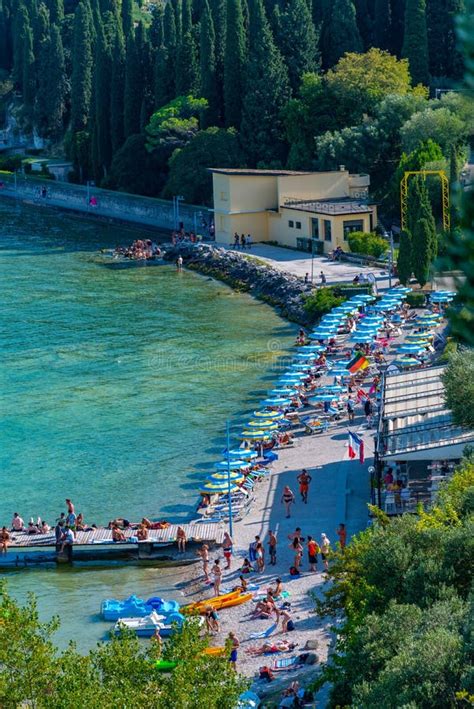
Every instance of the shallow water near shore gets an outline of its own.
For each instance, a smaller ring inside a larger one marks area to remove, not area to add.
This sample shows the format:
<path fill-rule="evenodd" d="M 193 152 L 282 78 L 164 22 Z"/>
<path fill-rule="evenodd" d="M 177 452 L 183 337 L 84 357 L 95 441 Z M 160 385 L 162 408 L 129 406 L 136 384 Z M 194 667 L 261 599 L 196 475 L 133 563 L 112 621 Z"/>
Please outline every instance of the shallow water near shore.
<path fill-rule="evenodd" d="M 195 509 L 198 485 L 220 457 L 224 442 L 225 420 L 230 417 L 234 433 L 271 386 L 270 368 L 292 343 L 295 330 L 266 305 L 191 272 L 177 273 L 172 265 L 114 270 L 107 268 L 97 249 L 133 241 L 137 233 L 7 202 L 0 202 L 0 256 L 2 356 L 0 375 L 0 463 L 1 469 L 0 524 L 9 524 L 15 510 L 26 520 L 39 515 L 51 524 L 64 508 L 64 497 L 71 497 L 88 523 L 104 524 L 114 516 L 188 519 Z M 21 599 L 34 590 L 43 619 L 58 611 L 63 624 L 57 639 L 62 643 L 73 636 L 83 650 L 102 638 L 109 625 L 98 622 L 97 615 L 102 598 L 131 594 L 176 596 L 173 584 L 186 578 L 183 569 L 118 568 L 29 570 L 7 574 L 10 588 Z"/>

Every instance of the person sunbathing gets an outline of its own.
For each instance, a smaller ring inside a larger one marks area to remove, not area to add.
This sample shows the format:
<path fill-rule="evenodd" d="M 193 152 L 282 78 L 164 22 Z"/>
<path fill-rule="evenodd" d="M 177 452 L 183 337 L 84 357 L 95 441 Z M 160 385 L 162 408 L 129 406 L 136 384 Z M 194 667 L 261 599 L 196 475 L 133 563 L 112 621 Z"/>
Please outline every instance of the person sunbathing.
<path fill-rule="evenodd" d="M 257 618 L 266 619 L 270 618 L 273 611 L 273 607 L 272 603 L 265 598 L 257 603 L 252 615 L 253 618 Z"/>
<path fill-rule="evenodd" d="M 141 524 L 138 528 L 137 533 L 137 537 L 139 541 L 144 541 L 148 539 L 148 529 L 145 525 Z"/>
<path fill-rule="evenodd" d="M 241 568 L 241 572 L 244 574 L 252 572 L 254 570 L 250 562 L 246 557 Z"/>
<path fill-rule="evenodd" d="M 126 541 L 126 538 L 124 532 L 116 525 L 115 524 L 112 528 L 112 540 L 115 542 L 121 542 Z"/>
<path fill-rule="evenodd" d="M 250 655 L 255 656 L 272 653 L 287 652 L 292 650 L 296 647 L 296 643 L 290 643 L 286 640 L 282 639 L 277 641 L 274 643 L 266 642 L 260 647 L 250 646 L 252 647 L 247 648 L 246 653 Z"/>

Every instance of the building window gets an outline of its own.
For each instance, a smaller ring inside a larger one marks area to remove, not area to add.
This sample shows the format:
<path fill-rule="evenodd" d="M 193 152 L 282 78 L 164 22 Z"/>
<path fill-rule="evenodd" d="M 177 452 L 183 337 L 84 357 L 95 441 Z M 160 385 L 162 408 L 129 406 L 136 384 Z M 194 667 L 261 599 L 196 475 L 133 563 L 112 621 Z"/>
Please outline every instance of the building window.
<path fill-rule="evenodd" d="M 296 220 L 296 225 L 295 223 L 296 229 L 301 229 L 301 222 L 297 221 Z"/>
<path fill-rule="evenodd" d="M 288 226 L 291 228 L 295 227 L 294 226 L 294 222 L 293 220 L 289 220 L 288 222 Z"/>
<path fill-rule="evenodd" d="M 227 193 L 226 192 L 222 192 L 221 191 L 220 196 L 221 201 L 227 201 L 228 199 Z"/>
<path fill-rule="evenodd" d="M 319 239 L 319 219 L 315 218 L 311 218 L 312 226 L 312 235 L 314 239 Z"/>
<path fill-rule="evenodd" d="M 348 235 L 353 232 L 358 231 L 363 231 L 364 225 L 362 220 L 352 220 L 348 221 L 343 221 L 343 228 L 344 240 L 347 241 L 348 239 Z"/>
<path fill-rule="evenodd" d="M 327 241 L 331 241 L 332 237 L 332 228 L 331 221 L 329 220 L 324 220 L 323 225 L 324 223 L 324 240 Z"/>

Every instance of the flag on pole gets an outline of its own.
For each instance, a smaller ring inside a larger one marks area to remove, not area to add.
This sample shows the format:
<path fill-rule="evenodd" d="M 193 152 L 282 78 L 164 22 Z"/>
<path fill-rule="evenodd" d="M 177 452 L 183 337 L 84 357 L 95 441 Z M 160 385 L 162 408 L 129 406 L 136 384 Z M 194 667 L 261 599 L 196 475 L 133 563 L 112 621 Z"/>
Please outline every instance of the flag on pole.
<path fill-rule="evenodd" d="M 346 365 L 346 369 L 353 374 L 360 370 L 366 369 L 370 364 L 368 359 L 363 355 L 359 353 Z"/>
<path fill-rule="evenodd" d="M 364 463 L 364 443 L 363 439 L 354 433 L 349 430 L 349 443 L 348 450 L 350 459 L 353 460 L 357 458 L 359 459 L 360 463 Z"/>

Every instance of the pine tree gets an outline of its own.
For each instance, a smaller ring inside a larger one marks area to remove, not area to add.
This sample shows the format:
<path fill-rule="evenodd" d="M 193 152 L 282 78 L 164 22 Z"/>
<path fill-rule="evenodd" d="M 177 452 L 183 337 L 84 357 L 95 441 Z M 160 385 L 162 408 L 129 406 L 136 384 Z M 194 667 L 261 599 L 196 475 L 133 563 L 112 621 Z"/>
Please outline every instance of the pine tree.
<path fill-rule="evenodd" d="M 112 59 L 111 92 L 110 117 L 111 145 L 113 153 L 117 152 L 124 142 L 124 102 L 125 80 L 125 47 L 122 32 L 117 30 L 115 35 Z"/>
<path fill-rule="evenodd" d="M 403 285 L 407 285 L 412 275 L 412 238 L 409 231 L 404 230 L 400 234 L 400 240 L 397 264 L 397 271 L 399 280 Z"/>
<path fill-rule="evenodd" d="M 31 27 L 28 22 L 23 48 L 23 78 L 22 82 L 23 90 L 23 102 L 26 113 L 30 116 L 32 115 L 35 100 L 36 90 L 35 59 L 33 48 L 33 32 Z"/>
<path fill-rule="evenodd" d="M 328 69 L 335 65 L 342 56 L 348 52 L 360 52 L 362 49 L 362 43 L 356 20 L 355 8 L 351 0 L 335 0 L 326 13 L 323 23 L 321 37 L 322 59 L 323 68 Z"/>
<path fill-rule="evenodd" d="M 375 0 L 373 33 L 374 39 L 374 46 L 387 50 L 391 50 L 391 37 L 392 33 L 391 26 L 391 7 L 390 0 Z"/>
<path fill-rule="evenodd" d="M 246 41 L 241 0 L 228 0 L 227 7 L 226 36 L 226 52 L 224 60 L 224 90 L 225 122 L 226 126 L 238 128 L 240 126 L 242 111 L 242 103 L 244 91 L 244 82 L 246 55 Z"/>
<path fill-rule="evenodd" d="M 405 14 L 405 23 L 404 38 L 402 52 L 403 57 L 408 59 L 411 77 L 413 85 L 421 84 L 428 85 L 429 81 L 428 56 L 428 49 L 425 4 L 425 0 L 407 0 Z"/>
<path fill-rule="evenodd" d="M 298 91 L 301 81 L 302 74 L 308 72 L 315 72 L 319 67 L 318 44 L 318 38 L 306 0 L 287 0 L 286 5 L 277 15 L 276 24 L 277 28 L 276 39 L 278 47 L 282 54 L 288 68 L 290 83 L 294 94 Z"/>
<path fill-rule="evenodd" d="M 124 36 L 127 38 L 133 29 L 133 0 L 122 0 L 121 12 L 122 26 Z"/>
<path fill-rule="evenodd" d="M 431 243 L 436 234 L 433 234 L 431 226 L 426 219 L 422 218 L 416 223 L 413 233 L 412 243 L 413 245 L 412 253 L 413 271 L 416 278 L 422 288 L 428 280 L 431 263 Z"/>
<path fill-rule="evenodd" d="M 205 115 L 205 120 L 206 126 L 216 125 L 218 118 L 218 113 L 215 69 L 215 32 L 212 18 L 207 0 L 205 0 L 200 23 L 200 96 L 207 99 L 209 107 Z"/>
<path fill-rule="evenodd" d="M 71 124 L 73 132 L 84 130 L 87 126 L 92 92 L 92 30 L 90 9 L 85 2 L 81 0 L 75 12 L 74 18 L 72 74 L 71 83 Z"/>
<path fill-rule="evenodd" d="M 241 137 L 244 148 L 252 165 L 261 162 L 268 165 L 273 161 L 284 159 L 284 146 L 282 136 L 281 110 L 289 99 L 290 89 L 287 71 L 282 57 L 274 42 L 268 21 L 264 12 L 262 0 L 251 0 L 249 4 L 250 14 L 249 39 L 249 59 L 246 71 L 246 91 L 244 96 L 241 127 Z"/>
<path fill-rule="evenodd" d="M 198 76 L 197 53 L 194 38 L 192 32 L 188 30 L 183 36 L 178 48 L 176 67 L 176 90 L 178 95 L 195 95 L 198 83 Z"/>

